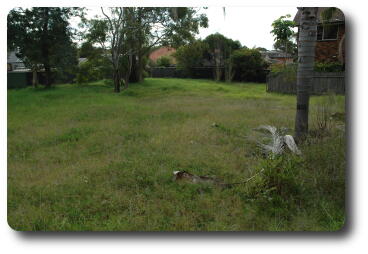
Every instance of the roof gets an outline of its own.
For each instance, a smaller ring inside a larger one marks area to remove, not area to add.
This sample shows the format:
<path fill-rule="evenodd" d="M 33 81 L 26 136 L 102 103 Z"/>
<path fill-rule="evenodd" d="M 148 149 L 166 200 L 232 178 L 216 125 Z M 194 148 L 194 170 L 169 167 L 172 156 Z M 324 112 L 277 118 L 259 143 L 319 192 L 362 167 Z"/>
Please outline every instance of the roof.
<path fill-rule="evenodd" d="M 176 49 L 169 47 L 164 46 L 159 48 L 158 48 L 152 51 L 149 55 L 149 57 L 152 61 L 156 61 L 159 57 L 164 56 L 166 56 L 170 55 L 176 51 Z"/>
<path fill-rule="evenodd" d="M 337 12 L 334 12 L 331 19 L 327 21 L 330 23 L 337 22 L 345 22 L 345 18 L 344 14 L 341 10 L 337 8 L 336 11 Z M 332 7 L 318 7 L 317 20 L 318 23 L 322 23 L 321 13 L 327 9 Z M 294 18 L 294 21 L 298 26 L 300 21 L 301 15 L 301 9 L 300 11 L 299 9 Z"/>
<path fill-rule="evenodd" d="M 7 55 L 7 63 L 23 63 L 22 60 L 19 59 L 16 55 L 15 51 L 11 51 L 9 52 L 8 50 Z"/>
<path fill-rule="evenodd" d="M 269 51 L 264 51 L 260 53 L 265 57 L 268 56 L 266 57 L 273 58 L 292 58 L 292 55 L 288 53 L 282 52 L 284 51 L 271 50 Z"/>

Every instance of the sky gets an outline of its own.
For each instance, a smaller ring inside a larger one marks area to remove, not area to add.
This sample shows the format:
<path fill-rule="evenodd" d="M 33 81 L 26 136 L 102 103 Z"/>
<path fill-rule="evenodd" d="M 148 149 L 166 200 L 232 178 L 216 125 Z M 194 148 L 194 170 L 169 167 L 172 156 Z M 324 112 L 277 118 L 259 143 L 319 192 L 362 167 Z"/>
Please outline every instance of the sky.
<path fill-rule="evenodd" d="M 290 14 L 292 19 L 295 15 L 297 11 L 297 7 L 226 7 L 225 11 L 227 15 L 224 15 L 222 7 L 208 7 L 208 9 L 201 11 L 206 13 L 209 20 L 209 28 L 201 28 L 197 37 L 202 39 L 211 34 L 218 32 L 234 40 L 239 40 L 241 44 L 250 48 L 254 46 L 258 47 L 262 47 L 270 50 L 273 49 L 274 38 L 270 32 L 272 29 L 271 25 L 273 21 L 283 15 Z M 92 18 L 96 14 L 101 15 L 101 9 L 96 7 L 94 8 L 88 8 L 88 17 Z"/>
<path fill-rule="evenodd" d="M 205 12 L 209 20 L 209 27 L 205 29 L 200 29 L 199 37 L 204 38 L 210 34 L 218 32 L 234 40 L 239 40 L 241 44 L 251 48 L 252 46 L 263 47 L 267 49 L 273 49 L 274 38 L 270 32 L 272 29 L 271 23 L 282 15 L 290 14 L 292 20 L 297 12 L 297 7 L 226 7 L 225 11 L 227 15 L 223 16 L 223 7 L 209 7 Z"/>

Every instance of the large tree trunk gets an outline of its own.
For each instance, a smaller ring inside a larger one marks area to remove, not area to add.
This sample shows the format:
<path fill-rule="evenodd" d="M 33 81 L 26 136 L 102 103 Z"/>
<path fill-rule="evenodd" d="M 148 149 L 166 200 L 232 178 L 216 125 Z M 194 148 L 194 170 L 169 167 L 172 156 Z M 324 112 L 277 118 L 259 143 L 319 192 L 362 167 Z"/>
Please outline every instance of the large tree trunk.
<path fill-rule="evenodd" d="M 144 77 L 143 78 L 144 65 L 143 56 L 144 58 L 143 54 L 140 53 L 138 56 L 138 61 L 137 66 L 138 64 L 137 77 L 137 81 L 139 82 L 143 81 Z"/>
<path fill-rule="evenodd" d="M 124 79 L 124 89 L 127 89 L 129 86 L 129 81 L 131 74 L 133 62 L 133 55 L 129 54 L 128 57 L 128 64 Z"/>
<path fill-rule="evenodd" d="M 297 141 L 303 140 L 308 132 L 308 122 L 309 100 L 309 94 L 313 79 L 315 55 L 315 47 L 317 35 L 317 7 L 298 7 L 301 11 L 301 18 L 299 26 L 298 55 L 297 87 L 297 107 L 295 123 L 295 137 Z"/>
<path fill-rule="evenodd" d="M 119 69 L 115 69 L 114 67 L 113 71 L 113 75 L 114 91 L 115 93 L 119 93 L 120 91 L 121 76 L 120 75 Z"/>

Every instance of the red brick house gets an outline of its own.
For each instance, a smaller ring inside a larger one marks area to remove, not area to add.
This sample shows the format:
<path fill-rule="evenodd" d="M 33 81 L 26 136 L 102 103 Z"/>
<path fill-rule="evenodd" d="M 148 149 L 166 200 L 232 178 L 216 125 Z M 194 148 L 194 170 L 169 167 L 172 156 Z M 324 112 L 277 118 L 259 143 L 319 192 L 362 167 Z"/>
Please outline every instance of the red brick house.
<path fill-rule="evenodd" d="M 337 9 L 330 20 L 324 22 L 324 25 L 322 21 L 321 13 L 329 7 L 318 7 L 317 19 L 318 23 L 317 32 L 317 39 L 315 55 L 315 60 L 318 62 L 338 62 L 345 63 L 345 18 L 343 13 L 341 10 Z M 294 22 L 299 26 L 301 11 L 299 10 L 294 18 Z"/>
<path fill-rule="evenodd" d="M 149 55 L 149 59 L 154 62 L 156 62 L 158 58 L 162 57 L 163 56 L 169 56 L 175 52 L 177 51 L 173 48 L 169 47 L 160 47 L 160 48 L 153 50 Z"/>

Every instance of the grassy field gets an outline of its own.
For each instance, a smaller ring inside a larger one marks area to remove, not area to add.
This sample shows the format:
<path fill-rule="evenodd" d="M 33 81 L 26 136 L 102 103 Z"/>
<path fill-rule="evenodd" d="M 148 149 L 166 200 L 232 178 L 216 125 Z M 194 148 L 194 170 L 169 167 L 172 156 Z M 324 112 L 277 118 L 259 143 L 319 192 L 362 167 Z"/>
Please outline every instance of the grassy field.
<path fill-rule="evenodd" d="M 229 84 L 203 80 L 159 79 L 147 79 L 118 94 L 113 93 L 113 88 L 102 81 L 84 85 L 59 85 L 49 90 L 28 88 L 8 91 L 8 223 L 15 230 L 61 230 L 188 231 L 247 231 L 260 230 L 283 231 L 297 230 L 330 231 L 338 230 L 343 226 L 345 217 L 344 198 L 345 192 L 345 134 L 338 119 L 328 119 L 328 126 L 322 133 L 317 127 L 318 105 L 327 104 L 331 112 L 344 113 L 344 96 L 312 97 L 310 118 L 312 133 L 307 142 L 300 146 L 303 153 L 300 157 L 288 154 L 274 158 L 264 157 L 254 139 L 256 132 L 252 129 L 264 124 L 293 128 L 296 102 L 295 96 L 265 93 L 265 84 L 235 83 Z M 206 185 L 173 182 L 173 170 L 185 170 L 198 175 L 213 175 L 227 182 L 238 182 L 259 173 L 251 182 L 225 189 Z"/>

